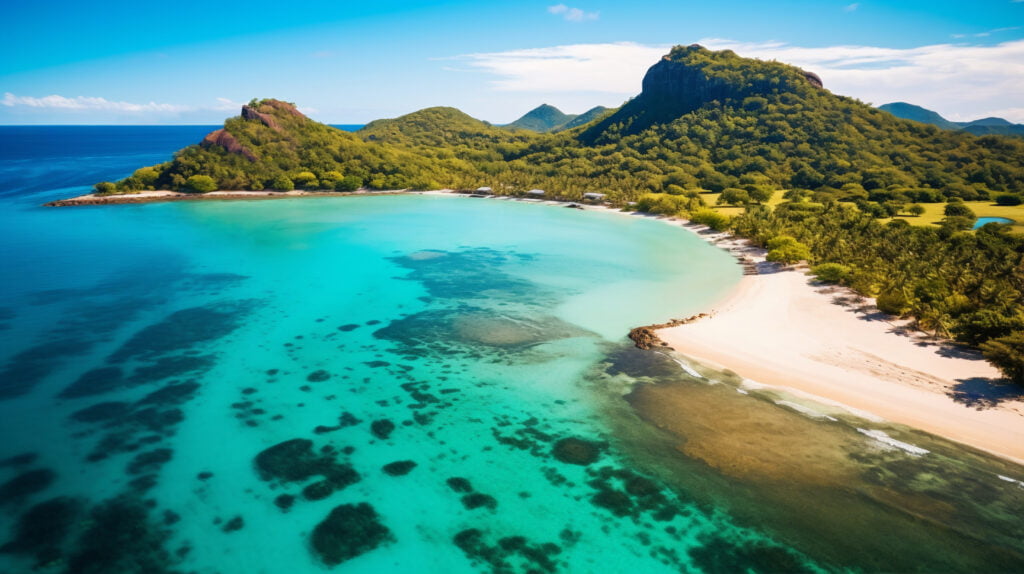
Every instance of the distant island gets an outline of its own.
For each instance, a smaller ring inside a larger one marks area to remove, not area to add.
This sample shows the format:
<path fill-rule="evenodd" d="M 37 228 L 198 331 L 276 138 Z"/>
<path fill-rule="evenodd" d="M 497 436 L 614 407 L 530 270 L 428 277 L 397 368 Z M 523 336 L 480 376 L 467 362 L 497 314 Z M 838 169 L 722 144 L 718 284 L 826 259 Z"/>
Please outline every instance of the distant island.
<path fill-rule="evenodd" d="M 486 189 L 488 193 L 514 196 L 541 189 L 543 197 L 577 200 L 596 192 L 610 205 L 683 218 L 743 236 L 768 249 L 768 260 L 784 263 L 808 261 L 819 280 L 847 285 L 864 295 L 874 297 L 882 311 L 914 318 L 917 328 L 976 347 L 1011 380 L 1024 383 L 1024 237 L 1004 225 L 990 224 L 973 231 L 979 213 L 1024 222 L 1024 140 L 954 131 L 905 119 L 827 90 L 817 75 L 782 63 L 743 58 L 730 51 L 714 51 L 692 45 L 678 46 L 647 71 L 640 94 L 616 110 L 597 111 L 589 122 L 569 127 L 576 119 L 544 105 L 507 127 L 494 126 L 451 108 L 429 108 L 397 118 L 374 121 L 352 134 L 310 120 L 289 103 L 272 99 L 254 100 L 199 143 L 178 151 L 170 162 L 141 168 L 122 181 L 97 184 L 98 194 L 133 194 L 156 189 L 202 195 L 217 190 L 246 190 L 263 193 L 374 190 Z"/>

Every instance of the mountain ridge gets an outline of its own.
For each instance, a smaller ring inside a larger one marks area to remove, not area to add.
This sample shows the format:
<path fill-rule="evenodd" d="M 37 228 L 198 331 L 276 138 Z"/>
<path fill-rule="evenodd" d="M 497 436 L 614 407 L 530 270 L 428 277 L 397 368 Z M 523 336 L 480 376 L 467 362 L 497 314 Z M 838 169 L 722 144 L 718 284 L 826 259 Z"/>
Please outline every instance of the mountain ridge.
<path fill-rule="evenodd" d="M 995 117 L 988 117 L 966 122 L 954 122 L 946 119 L 938 113 L 920 106 L 904 102 L 895 102 L 878 106 L 878 109 L 888 112 L 899 118 L 930 124 L 947 130 L 962 131 L 980 136 L 985 135 L 1002 135 L 1024 137 L 1024 124 L 1015 124 L 1003 118 Z"/>
<path fill-rule="evenodd" d="M 291 105 L 277 100 L 254 100 L 200 144 L 180 151 L 171 162 L 152 167 L 114 186 L 121 191 L 163 186 L 169 189 L 188 189 L 187 178 L 201 174 L 219 189 L 277 189 L 292 184 L 310 189 L 323 189 L 339 182 L 339 173 L 368 188 L 489 187 L 506 194 L 539 187 L 570 198 L 598 188 L 613 201 L 630 201 L 645 193 L 734 188 L 806 189 L 841 200 L 880 203 L 883 193 L 908 201 L 936 201 L 952 195 L 972 200 L 999 192 L 1022 192 L 1021 150 L 1013 144 L 977 138 L 962 132 L 934 132 L 931 126 L 899 119 L 850 98 L 831 94 L 816 75 L 786 64 L 742 58 L 730 51 L 712 51 L 697 45 L 675 47 L 646 72 L 641 93 L 616 110 L 601 110 L 590 123 L 547 133 L 507 129 L 474 118 L 454 108 L 427 108 L 395 119 L 376 120 L 355 133 L 342 132 L 306 118 Z M 553 106 L 539 107 L 558 122 L 567 117 Z M 952 162 L 950 154 L 971 158 L 970 162 Z"/>
<path fill-rule="evenodd" d="M 533 109 L 511 123 L 502 126 L 511 129 L 524 129 L 541 133 L 553 131 L 560 126 L 565 124 L 575 119 L 578 115 L 566 114 L 556 107 L 545 103 Z"/>

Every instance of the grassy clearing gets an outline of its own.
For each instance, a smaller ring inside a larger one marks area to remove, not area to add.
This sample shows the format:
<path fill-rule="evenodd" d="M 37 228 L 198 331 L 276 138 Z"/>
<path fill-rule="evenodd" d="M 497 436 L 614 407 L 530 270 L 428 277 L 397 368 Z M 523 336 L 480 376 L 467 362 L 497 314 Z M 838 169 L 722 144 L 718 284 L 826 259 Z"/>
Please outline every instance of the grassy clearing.
<path fill-rule="evenodd" d="M 700 196 L 707 205 L 716 211 L 731 217 L 743 213 L 744 207 L 740 206 L 716 205 L 721 193 L 702 193 Z M 772 207 L 776 206 L 786 201 L 783 197 L 785 190 L 778 190 L 767 204 Z"/>
<path fill-rule="evenodd" d="M 1016 206 L 1001 206 L 989 201 L 970 201 L 964 203 L 979 217 L 1002 217 L 1015 221 L 1011 226 L 1011 231 L 1024 234 L 1024 204 Z M 920 216 L 912 216 L 904 214 L 897 216 L 912 225 L 921 226 L 936 225 L 943 219 L 946 203 L 921 203 L 926 211 Z M 730 216 L 734 216 L 742 213 L 745 208 L 738 206 L 716 205 L 720 193 L 702 193 L 701 197 L 708 206 L 720 213 Z M 784 202 L 783 196 L 784 192 L 779 190 L 767 204 L 773 207 Z M 879 219 L 884 223 L 890 219 Z"/>
<path fill-rule="evenodd" d="M 1024 233 L 1024 205 L 1014 206 L 1001 206 L 988 201 L 971 201 L 964 203 L 979 217 L 1001 217 L 1015 220 L 1010 229 L 1016 233 Z M 919 226 L 936 225 L 944 216 L 945 203 L 924 203 L 925 213 L 918 217 L 901 215 L 900 218 L 905 220 L 910 224 Z"/>

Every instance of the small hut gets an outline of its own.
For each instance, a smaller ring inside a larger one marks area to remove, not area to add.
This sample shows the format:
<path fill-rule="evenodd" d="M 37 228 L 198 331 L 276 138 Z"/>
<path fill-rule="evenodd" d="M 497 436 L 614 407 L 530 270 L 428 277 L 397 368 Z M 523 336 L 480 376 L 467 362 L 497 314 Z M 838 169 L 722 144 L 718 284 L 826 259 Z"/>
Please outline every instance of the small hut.
<path fill-rule="evenodd" d="M 484 193 L 489 194 L 493 191 L 491 187 L 489 187 L 483 186 L 485 187 L 480 187 L 476 189 L 476 193 Z"/>
<path fill-rule="evenodd" d="M 604 201 L 606 194 L 594 192 L 588 192 L 583 194 L 583 199 L 591 201 Z"/>
<path fill-rule="evenodd" d="M 531 189 L 526 192 L 526 194 L 532 197 L 541 197 L 545 196 L 545 191 L 540 189 Z"/>

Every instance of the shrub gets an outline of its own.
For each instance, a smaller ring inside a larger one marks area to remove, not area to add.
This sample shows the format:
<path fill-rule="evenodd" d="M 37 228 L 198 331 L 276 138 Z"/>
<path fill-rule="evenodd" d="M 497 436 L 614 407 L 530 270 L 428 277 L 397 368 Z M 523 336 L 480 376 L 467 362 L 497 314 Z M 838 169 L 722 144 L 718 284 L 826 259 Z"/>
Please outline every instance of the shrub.
<path fill-rule="evenodd" d="M 973 211 L 961 201 L 954 201 L 947 204 L 944 209 L 944 215 L 948 217 L 965 217 L 971 219 L 975 219 L 976 217 Z"/>
<path fill-rule="evenodd" d="M 767 245 L 769 250 L 766 258 L 768 261 L 789 264 L 796 263 L 803 260 L 807 260 L 811 257 L 809 248 L 792 237 L 786 235 L 782 235 L 769 240 Z"/>
<path fill-rule="evenodd" d="M 284 175 L 280 175 L 274 179 L 271 183 L 271 189 L 278 191 L 292 191 L 295 187 L 293 181 Z"/>
<path fill-rule="evenodd" d="M 344 177 L 337 181 L 334 188 L 336 191 L 343 192 L 355 191 L 363 186 L 363 181 L 360 177 L 352 175 Z"/>
<path fill-rule="evenodd" d="M 213 191 L 217 189 L 217 184 L 212 177 L 204 175 L 193 175 L 187 179 L 183 187 L 185 191 L 199 193 L 205 193 Z"/>
<path fill-rule="evenodd" d="M 925 213 L 925 208 L 919 204 L 912 204 L 906 209 L 911 215 L 919 217 Z"/>
<path fill-rule="evenodd" d="M 319 189 L 334 190 L 338 182 L 344 177 L 339 171 L 332 170 L 324 173 L 319 180 Z"/>
<path fill-rule="evenodd" d="M 995 204 L 1003 206 L 1015 206 L 1024 203 L 1024 198 L 1017 194 L 1000 194 L 995 197 Z"/>
<path fill-rule="evenodd" d="M 956 216 L 945 217 L 940 223 L 940 226 L 942 230 L 948 233 L 952 233 L 958 231 L 968 230 L 972 228 L 975 220 L 972 218 Z"/>
<path fill-rule="evenodd" d="M 731 221 L 729 217 L 723 214 L 707 208 L 697 210 L 690 215 L 690 221 L 694 223 L 706 225 L 714 230 L 721 231 L 727 229 Z"/>
<path fill-rule="evenodd" d="M 876 299 L 876 306 L 883 312 L 898 316 L 902 316 L 910 310 L 910 305 L 903 293 L 899 290 L 889 290 L 881 292 Z"/>
<path fill-rule="evenodd" d="M 1008 378 L 1017 383 L 1024 383 L 1024 331 L 1016 331 L 1008 335 L 982 343 L 980 347 L 985 357 Z"/>
<path fill-rule="evenodd" d="M 117 192 L 118 188 L 116 184 L 111 182 L 103 181 L 105 182 L 100 182 L 94 185 L 95 193 L 102 195 L 112 194 Z"/>
<path fill-rule="evenodd" d="M 818 265 L 811 268 L 811 273 L 815 275 L 818 280 L 829 283 L 845 283 L 849 278 L 851 274 L 851 270 L 848 266 L 837 263 L 833 263 L 829 262 Z"/>
<path fill-rule="evenodd" d="M 748 192 L 750 199 L 758 203 L 769 203 L 775 194 L 775 190 L 771 188 L 763 186 L 753 186 Z"/>
<path fill-rule="evenodd" d="M 646 194 L 641 197 L 637 203 L 637 208 L 639 211 L 661 215 L 674 216 L 680 215 L 686 211 L 689 207 L 692 199 L 682 195 L 658 194 Z"/>
<path fill-rule="evenodd" d="M 303 189 L 314 189 L 319 186 L 318 178 L 311 172 L 307 171 L 303 171 L 296 174 L 291 178 L 294 186 Z"/>
<path fill-rule="evenodd" d="M 745 205 L 751 201 L 750 195 L 746 190 L 738 188 L 725 188 L 722 192 L 718 199 L 718 204 L 741 205 Z"/>

